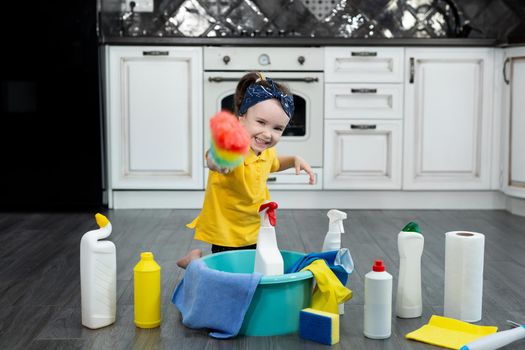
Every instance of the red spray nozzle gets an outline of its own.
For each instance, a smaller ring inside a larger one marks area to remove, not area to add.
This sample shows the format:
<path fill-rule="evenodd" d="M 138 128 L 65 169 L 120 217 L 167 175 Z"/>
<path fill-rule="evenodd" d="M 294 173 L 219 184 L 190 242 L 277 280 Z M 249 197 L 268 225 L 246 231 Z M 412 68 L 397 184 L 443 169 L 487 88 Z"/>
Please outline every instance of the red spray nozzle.
<path fill-rule="evenodd" d="M 381 272 L 385 271 L 385 266 L 382 260 L 375 260 L 374 264 L 372 268 L 373 271 L 377 272 Z"/>
<path fill-rule="evenodd" d="M 269 202 L 261 205 L 259 209 L 259 212 L 266 210 L 266 214 L 268 217 L 269 221 L 272 226 L 276 226 L 276 215 L 275 211 L 278 207 L 277 203 L 275 202 Z"/>

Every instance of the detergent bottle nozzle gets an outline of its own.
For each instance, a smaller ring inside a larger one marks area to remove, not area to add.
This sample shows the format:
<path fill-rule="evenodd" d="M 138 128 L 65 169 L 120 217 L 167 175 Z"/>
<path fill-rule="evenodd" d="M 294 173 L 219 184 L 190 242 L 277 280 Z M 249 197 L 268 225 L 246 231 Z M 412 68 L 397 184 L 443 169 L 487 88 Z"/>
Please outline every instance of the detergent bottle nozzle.
<path fill-rule="evenodd" d="M 343 220 L 347 219 L 347 214 L 344 212 L 334 209 L 328 211 L 327 215 L 329 219 L 329 232 L 332 233 L 344 233 L 344 231 Z"/>
<path fill-rule="evenodd" d="M 273 226 L 273 228 L 276 224 L 276 210 L 278 206 L 276 202 L 269 202 L 261 205 L 259 209 L 259 213 L 261 218 L 261 227 L 269 227 Z"/>

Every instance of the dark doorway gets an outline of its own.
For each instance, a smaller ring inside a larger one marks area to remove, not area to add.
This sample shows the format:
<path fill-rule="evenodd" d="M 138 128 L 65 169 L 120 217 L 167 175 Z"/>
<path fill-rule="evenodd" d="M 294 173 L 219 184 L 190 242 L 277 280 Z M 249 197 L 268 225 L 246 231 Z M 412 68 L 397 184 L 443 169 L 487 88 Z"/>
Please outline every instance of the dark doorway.
<path fill-rule="evenodd" d="M 4 18 L 1 23 L 4 40 L 2 57 L 0 107 L 1 113 L 0 142 L 2 153 L 1 181 L 2 189 L 0 209 L 4 210 L 71 209 L 102 206 L 102 166 L 97 35 L 96 30 L 96 0 L 79 0 L 52 2 L 31 1 L 11 1 L 4 4 Z"/>

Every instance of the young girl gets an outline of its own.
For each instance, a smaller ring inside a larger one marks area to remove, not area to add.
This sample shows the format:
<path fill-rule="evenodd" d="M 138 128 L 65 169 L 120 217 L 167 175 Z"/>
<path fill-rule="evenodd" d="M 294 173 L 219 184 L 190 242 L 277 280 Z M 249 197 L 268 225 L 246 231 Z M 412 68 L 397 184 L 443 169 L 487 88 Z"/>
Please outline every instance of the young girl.
<path fill-rule="evenodd" d="M 298 156 L 278 156 L 274 147 L 279 141 L 283 132 L 293 116 L 294 107 L 293 97 L 286 87 L 265 77 L 260 73 L 248 73 L 239 80 L 234 97 L 235 111 L 241 124 L 246 128 L 251 139 L 249 152 L 241 165 L 230 171 L 216 166 L 206 153 L 207 164 L 210 169 L 203 207 L 199 216 L 186 226 L 195 230 L 195 239 L 207 242 L 212 244 L 212 253 L 230 250 L 255 248 L 260 225 L 259 206 L 271 198 L 266 182 L 271 172 L 280 171 L 294 167 L 298 175 L 302 169 L 308 174 L 310 184 L 314 184 L 314 175 L 308 163 Z M 196 248 L 176 263 L 184 269 L 190 261 L 201 256 L 202 252 Z"/>

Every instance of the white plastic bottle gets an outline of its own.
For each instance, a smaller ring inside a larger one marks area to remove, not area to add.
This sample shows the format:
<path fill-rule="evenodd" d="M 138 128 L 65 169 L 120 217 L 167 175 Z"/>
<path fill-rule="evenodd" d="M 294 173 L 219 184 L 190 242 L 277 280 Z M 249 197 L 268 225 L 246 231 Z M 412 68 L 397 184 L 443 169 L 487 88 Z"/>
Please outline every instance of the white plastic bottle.
<path fill-rule="evenodd" d="M 274 202 L 262 204 L 259 210 L 261 221 L 261 225 L 258 237 L 255 257 L 254 272 L 258 272 L 264 275 L 280 275 L 284 274 L 284 262 L 277 245 L 275 229 L 276 219 L 275 210 L 279 206 Z"/>
<path fill-rule="evenodd" d="M 376 260 L 370 272 L 365 275 L 364 291 L 364 335 L 369 338 L 374 339 L 385 339 L 391 336 L 392 297 L 392 277 L 389 273 L 385 271 L 385 267 L 382 260 Z"/>
<path fill-rule="evenodd" d="M 99 229 L 90 231 L 84 234 L 81 240 L 80 247 L 81 302 L 82 324 L 88 328 L 95 329 L 107 326 L 115 322 L 116 314 L 116 249 L 114 243 L 109 241 L 99 241 L 108 237 L 112 231 L 112 226 L 106 217 L 101 214 L 96 214 L 95 216 Z"/>
<path fill-rule="evenodd" d="M 422 313 L 421 273 L 421 261 L 424 245 L 424 236 L 420 233 L 419 226 L 414 222 L 409 222 L 398 235 L 398 248 L 400 261 L 397 293 L 396 302 L 396 315 L 401 318 L 411 318 L 420 317 Z"/>
<path fill-rule="evenodd" d="M 341 249 L 341 234 L 344 234 L 344 229 L 343 222 L 347 217 L 347 213 L 334 209 L 328 211 L 327 215 L 329 219 L 329 228 L 324 240 L 322 250 L 324 252 L 337 250 Z M 344 314 L 344 304 L 339 304 L 338 307 L 340 315 Z"/>

